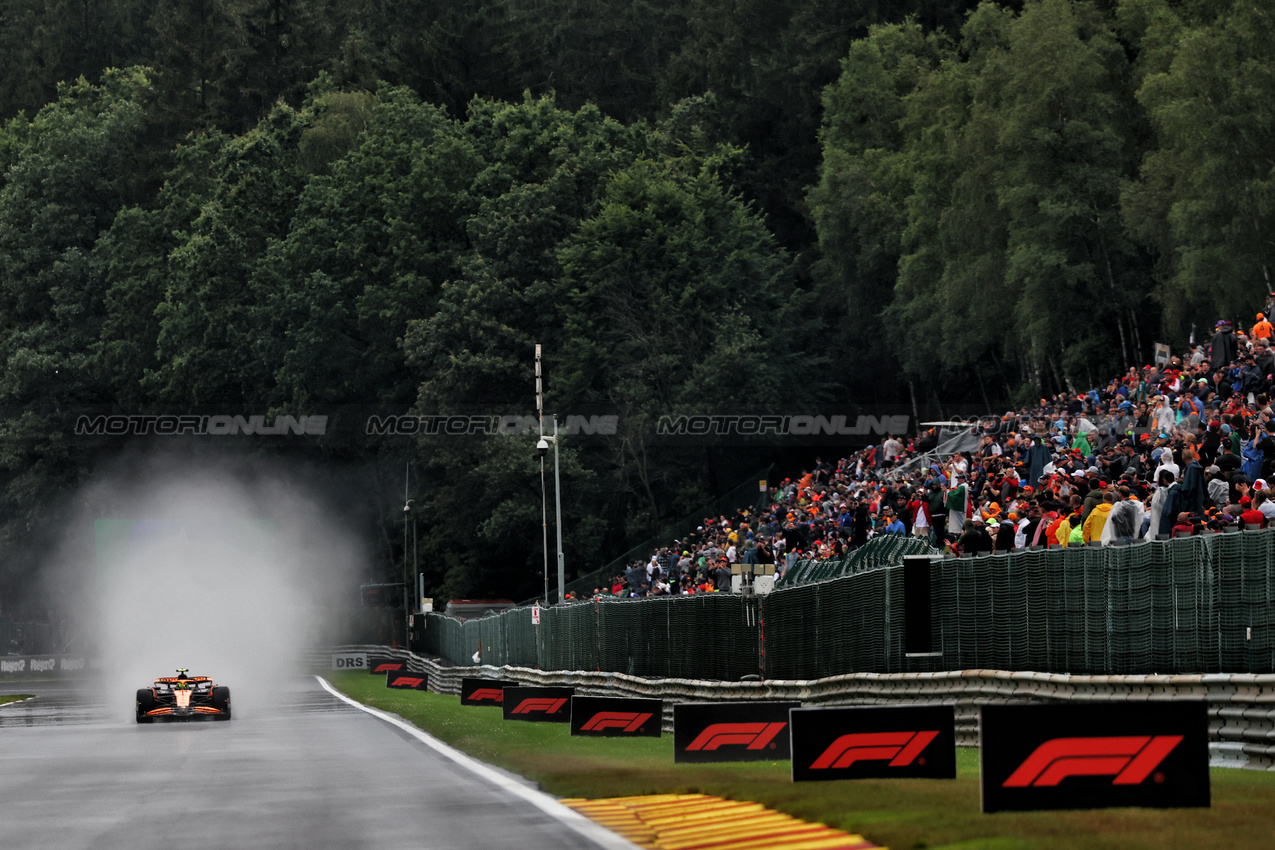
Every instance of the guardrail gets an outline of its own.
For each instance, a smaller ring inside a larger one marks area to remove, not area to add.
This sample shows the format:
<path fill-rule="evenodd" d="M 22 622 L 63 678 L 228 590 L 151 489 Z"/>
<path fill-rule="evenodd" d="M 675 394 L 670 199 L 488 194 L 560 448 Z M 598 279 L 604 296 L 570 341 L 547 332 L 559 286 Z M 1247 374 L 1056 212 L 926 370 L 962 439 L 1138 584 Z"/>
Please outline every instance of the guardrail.
<path fill-rule="evenodd" d="M 1209 704 L 1211 764 L 1219 766 L 1275 770 L 1275 674 L 1126 675 L 1110 676 L 976 670 L 917 673 L 856 673 L 811 680 L 711 681 L 688 679 L 647 679 L 619 673 L 588 671 L 547 671 L 507 666 L 460 667 L 398 649 L 361 645 L 315 650 L 308 659 L 317 672 L 331 666 L 330 655 L 352 652 L 406 660 L 409 670 L 428 673 L 431 692 L 459 695 L 461 677 L 479 676 L 537 685 L 567 685 L 586 695 L 659 698 L 665 703 L 664 731 L 671 732 L 672 705 L 681 702 L 766 700 L 795 700 L 814 705 L 886 705 L 896 703 L 949 703 L 955 706 L 958 746 L 978 746 L 977 706 L 1003 702 L 1125 702 L 1203 699 Z"/>

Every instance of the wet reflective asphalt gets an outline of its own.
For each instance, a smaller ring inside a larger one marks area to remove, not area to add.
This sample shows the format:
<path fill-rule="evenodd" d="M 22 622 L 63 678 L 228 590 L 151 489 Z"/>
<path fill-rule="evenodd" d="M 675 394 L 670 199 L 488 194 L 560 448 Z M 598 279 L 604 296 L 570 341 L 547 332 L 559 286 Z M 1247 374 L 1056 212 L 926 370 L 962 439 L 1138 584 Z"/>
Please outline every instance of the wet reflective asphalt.
<path fill-rule="evenodd" d="M 402 731 L 332 697 L 311 677 L 296 677 L 281 684 L 268 705 L 238 711 L 231 722 L 135 724 L 98 690 L 61 681 L 0 684 L 0 693 L 35 693 L 34 700 L 0 707 L 0 847 L 59 850 L 209 846 L 225 848 L 465 848 L 547 847 L 560 850 L 598 846 L 530 803 L 455 764 Z"/>

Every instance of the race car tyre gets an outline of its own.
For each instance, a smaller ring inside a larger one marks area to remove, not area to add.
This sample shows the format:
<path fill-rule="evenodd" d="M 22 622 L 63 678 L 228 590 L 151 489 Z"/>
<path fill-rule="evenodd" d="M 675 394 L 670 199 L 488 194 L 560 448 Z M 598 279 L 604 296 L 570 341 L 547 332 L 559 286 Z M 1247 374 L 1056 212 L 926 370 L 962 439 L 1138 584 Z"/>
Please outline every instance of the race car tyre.
<path fill-rule="evenodd" d="M 212 688 L 211 695 L 211 699 L 212 705 L 224 713 L 214 716 L 216 720 L 231 720 L 231 709 L 230 688 L 223 686 Z"/>
<path fill-rule="evenodd" d="M 137 689 L 136 700 L 136 719 L 138 723 L 152 723 L 154 718 L 145 714 L 156 707 L 156 701 L 153 693 L 149 688 Z"/>

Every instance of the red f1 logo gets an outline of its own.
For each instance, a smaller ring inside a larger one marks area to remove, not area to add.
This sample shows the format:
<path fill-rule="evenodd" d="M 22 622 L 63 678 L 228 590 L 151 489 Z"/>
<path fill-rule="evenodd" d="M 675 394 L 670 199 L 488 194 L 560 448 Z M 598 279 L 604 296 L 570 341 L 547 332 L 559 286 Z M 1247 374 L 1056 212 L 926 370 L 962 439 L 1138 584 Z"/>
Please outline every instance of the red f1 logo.
<path fill-rule="evenodd" d="M 527 698 L 511 711 L 511 714 L 525 714 L 538 711 L 548 714 L 555 714 L 567 702 L 567 698 Z"/>
<path fill-rule="evenodd" d="M 1097 776 L 1114 775 L 1112 785 L 1136 785 L 1142 783 L 1182 740 L 1182 736 L 1161 735 L 1153 736 L 1057 738 L 1043 743 L 1011 774 L 1002 787 L 1011 788 L 1056 786 L 1068 776 Z"/>
<path fill-rule="evenodd" d="M 416 688 L 423 684 L 425 679 L 418 677 L 411 677 L 399 676 L 394 679 L 389 687 Z"/>
<path fill-rule="evenodd" d="M 910 765 L 933 739 L 939 735 L 938 731 L 854 733 L 839 737 L 811 764 L 810 769 L 839 769 L 849 767 L 857 761 L 890 759 L 889 766 L 898 767 Z"/>
<path fill-rule="evenodd" d="M 614 712 L 598 712 L 581 727 L 581 731 L 599 731 L 607 729 L 622 729 L 627 732 L 637 731 L 653 714 L 650 713 Z"/>
<path fill-rule="evenodd" d="M 747 750 L 763 750 L 787 726 L 787 722 L 753 722 L 751 723 L 719 723 L 708 726 L 686 747 L 687 751 L 713 751 L 723 746 L 732 745 L 744 745 Z"/>
<path fill-rule="evenodd" d="M 376 666 L 372 673 L 381 673 L 390 672 L 402 669 L 404 665 L 400 662 L 384 662 Z"/>
<path fill-rule="evenodd" d="M 503 690 L 496 688 L 479 688 L 472 692 L 469 697 L 470 701 L 490 700 L 497 703 L 503 703 Z"/>

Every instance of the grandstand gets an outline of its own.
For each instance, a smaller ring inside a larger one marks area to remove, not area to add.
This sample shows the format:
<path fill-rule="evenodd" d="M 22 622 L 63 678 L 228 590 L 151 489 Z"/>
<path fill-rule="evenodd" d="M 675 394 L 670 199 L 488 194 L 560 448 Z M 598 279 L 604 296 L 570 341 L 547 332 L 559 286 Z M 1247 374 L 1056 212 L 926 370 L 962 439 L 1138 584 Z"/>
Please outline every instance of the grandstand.
<path fill-rule="evenodd" d="M 1264 340 L 1232 333 L 1230 323 L 1219 322 L 1216 344 L 1128 373 L 1086 393 L 1062 393 L 1037 405 L 950 427 L 928 422 L 929 431 L 899 440 L 890 437 L 830 465 L 817 458 L 797 479 L 783 479 L 758 505 L 708 515 L 676 538 L 669 533 L 571 586 L 574 598 L 592 595 L 631 599 L 721 591 L 730 585 L 722 579 L 736 563 L 777 563 L 780 576 L 775 587 L 859 571 L 863 564 L 880 564 L 885 549 L 864 546 L 898 532 L 950 554 L 1006 553 L 1034 546 L 1127 542 L 1265 526 L 1275 515 L 1275 500 L 1268 499 L 1266 481 L 1275 481 L 1275 417 L 1266 394 L 1275 378 L 1275 361 Z M 1162 487 L 1157 479 L 1167 469 L 1174 478 Z M 1115 513 L 1124 518 L 1107 529 L 1106 517 Z"/>
<path fill-rule="evenodd" d="M 1265 502 L 1265 483 L 1275 462 L 1275 418 L 1265 394 L 1275 375 L 1262 341 L 1239 336 L 1230 364 L 1202 347 L 1159 366 L 1136 370 L 1086 394 L 1070 394 L 955 429 L 872 446 L 832 464 L 819 459 L 799 477 L 773 485 L 762 503 L 705 517 L 697 527 L 627 563 L 616 563 L 572 585 L 578 599 L 545 611 L 537 628 L 524 608 L 464 623 L 431 614 L 427 634 L 428 651 L 456 664 L 471 663 L 481 639 L 484 662 L 556 670 L 604 670 L 646 676 L 806 678 L 846 673 L 983 668 L 1106 674 L 1181 672 L 1275 673 L 1268 616 L 1272 599 L 1272 534 L 1260 532 L 1275 503 Z M 902 650 L 901 561 L 906 555 L 936 555 L 933 613 L 938 651 L 929 658 L 906 658 Z M 1119 486 L 1137 503 L 1138 529 L 1127 537 L 1102 537 L 1088 524 L 1081 540 L 1074 531 Z M 762 599 L 727 595 L 731 565 L 774 562 L 780 566 L 774 592 Z M 1151 523 L 1171 508 L 1183 508 L 1173 519 L 1179 541 Z M 1249 374 L 1257 364 L 1271 367 L 1257 387 Z M 1156 482 L 1165 468 L 1175 473 L 1169 485 Z M 905 533 L 886 533 L 896 518 Z"/>

